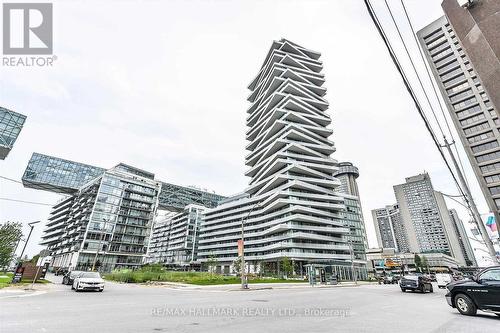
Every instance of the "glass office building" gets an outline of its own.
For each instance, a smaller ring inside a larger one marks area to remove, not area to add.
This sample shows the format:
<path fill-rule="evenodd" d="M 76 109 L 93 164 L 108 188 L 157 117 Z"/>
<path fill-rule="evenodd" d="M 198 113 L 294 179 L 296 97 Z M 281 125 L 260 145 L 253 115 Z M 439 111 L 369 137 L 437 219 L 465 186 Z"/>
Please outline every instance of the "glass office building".
<path fill-rule="evenodd" d="M 34 152 L 23 175 L 22 180 L 24 186 L 30 188 L 44 190 L 52 192 L 70 194 L 77 192 L 82 186 L 104 173 L 105 169 L 85 164 L 45 155 Z"/>
<path fill-rule="evenodd" d="M 90 165 L 38 153 L 33 153 L 22 178 L 24 187 L 43 190 L 58 193 L 72 194 L 76 192 L 87 183 L 103 174 L 106 169 Z M 176 211 L 182 211 L 186 205 L 192 204 L 196 204 L 208 207 L 213 207 L 217 206 L 218 202 L 224 199 L 224 196 L 194 188 L 181 186 L 162 182 L 159 197 L 159 206 L 164 209 Z M 131 167 L 123 163 L 116 167 L 128 173 L 134 173 L 139 176 L 150 179 L 154 179 L 154 174 L 150 172 Z"/>
<path fill-rule="evenodd" d="M 3 160 L 5 159 L 11 150 L 23 126 L 26 119 L 26 116 L 23 115 L 2 107 L 0 107 L 0 159 Z"/>
<path fill-rule="evenodd" d="M 164 209 L 182 210 L 187 204 L 195 204 L 211 208 L 216 207 L 221 200 L 225 199 L 225 197 L 214 193 L 212 193 L 194 188 L 180 186 L 168 183 L 162 183 L 161 191 L 159 197 L 159 206 Z"/>

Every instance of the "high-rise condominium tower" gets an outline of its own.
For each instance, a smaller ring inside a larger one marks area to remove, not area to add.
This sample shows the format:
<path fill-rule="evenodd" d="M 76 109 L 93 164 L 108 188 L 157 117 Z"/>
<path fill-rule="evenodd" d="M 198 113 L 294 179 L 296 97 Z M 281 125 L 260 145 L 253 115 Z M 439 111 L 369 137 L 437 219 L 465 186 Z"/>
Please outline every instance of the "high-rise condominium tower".
<path fill-rule="evenodd" d="M 244 249 L 245 259 L 251 270 L 260 263 L 277 266 L 278 261 L 285 257 L 290 258 L 300 272 L 305 263 L 319 262 L 328 263 L 346 263 L 350 258 L 348 240 L 349 228 L 344 226 L 343 213 L 346 209 L 343 198 L 335 192 L 341 182 L 333 176 L 337 169 L 337 162 L 329 156 L 335 151 L 334 144 L 328 139 L 333 131 L 327 127 L 332 121 L 327 113 L 328 103 L 325 99 L 326 89 L 322 86 L 325 81 L 319 52 L 313 51 L 284 39 L 273 43 L 257 75 L 249 86 L 251 92 L 248 99 L 252 104 L 248 109 L 246 138 L 249 142 L 246 148 L 249 152 L 245 159 L 249 169 L 245 174 L 250 177 L 249 186 L 243 194 L 234 197 L 214 209 L 205 210 L 205 218 L 202 226 L 198 248 L 198 258 L 205 263 L 211 255 L 216 256 L 224 271 L 229 271 L 231 265 L 238 257 L 237 242 L 241 237 L 241 225 L 244 224 Z"/>
<path fill-rule="evenodd" d="M 415 176 L 406 178 L 406 183 L 394 186 L 394 190 L 399 208 L 402 222 L 407 234 L 408 246 L 410 252 L 419 253 L 429 253 L 438 252 L 452 255 L 462 266 L 467 264 L 463 253 L 460 246 L 459 238 L 452 221 L 443 196 L 440 192 L 434 191 L 429 175 L 426 173 Z"/>
<path fill-rule="evenodd" d="M 491 80 L 493 76 L 500 77 L 500 65 L 497 58 L 489 60 L 491 55 L 486 46 L 482 47 L 490 56 L 479 57 L 477 53 L 480 49 L 474 49 L 474 41 L 482 45 L 484 41 L 481 30 L 465 21 L 461 23 L 455 20 L 460 33 L 465 40 L 460 39 L 450 21 L 444 16 L 430 24 L 417 33 L 421 45 L 455 127 L 466 152 L 490 211 L 494 213 L 496 220 L 500 222 L 500 139 L 498 111 L 492 101 L 492 97 L 500 102 L 499 80 Z M 454 14 L 466 14 L 467 9 L 459 7 L 452 10 Z M 493 33 L 492 28 L 498 34 L 498 24 L 489 28 L 489 32 Z M 491 85 L 489 90 L 484 90 L 483 81 Z M 464 31 L 467 27 L 471 28 L 470 34 L 465 35 Z M 483 75 L 479 77 L 476 68 L 480 69 Z M 491 17 L 492 22 L 498 22 L 498 18 Z M 462 42 L 469 46 L 464 50 Z M 490 67 L 491 71 L 488 75 L 486 68 Z M 486 2 L 491 4 L 500 2 L 494 1 Z M 452 1 L 444 1 L 450 6 Z M 469 53 L 475 57 L 469 57 Z"/>
<path fill-rule="evenodd" d="M 383 248 L 393 248 L 397 251 L 403 253 L 409 252 L 407 234 L 402 221 L 400 212 L 397 203 L 392 205 L 388 205 L 382 208 L 372 210 L 372 216 L 377 238 L 378 244 Z"/>
<path fill-rule="evenodd" d="M 442 7 L 448 20 L 453 28 L 456 36 L 459 40 L 470 60 L 491 100 L 497 111 L 500 110 L 500 17 L 500 1 L 494 0 L 469 0 L 467 6 L 460 6 L 458 0 L 443 0 Z"/>

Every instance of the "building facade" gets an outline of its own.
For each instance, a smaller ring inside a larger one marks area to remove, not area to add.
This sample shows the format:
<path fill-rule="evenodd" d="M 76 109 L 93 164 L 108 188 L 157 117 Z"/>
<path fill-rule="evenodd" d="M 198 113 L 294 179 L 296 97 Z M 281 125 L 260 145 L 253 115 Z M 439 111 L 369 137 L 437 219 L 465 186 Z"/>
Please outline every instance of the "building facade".
<path fill-rule="evenodd" d="M 394 190 L 399 208 L 402 224 L 406 232 L 409 252 L 416 253 L 443 253 L 453 257 L 463 266 L 467 265 L 466 259 L 461 249 L 459 236 L 456 232 L 445 201 L 443 196 L 440 192 L 434 191 L 429 175 L 426 173 L 406 178 L 406 183 L 394 186 Z"/>
<path fill-rule="evenodd" d="M 455 34 L 474 67 L 482 84 L 487 92 L 491 102 L 495 107 L 496 111 L 500 110 L 500 28 L 500 2 L 495 0 L 473 0 L 466 6 L 460 6 L 456 0 L 443 0 L 442 7 L 449 22 L 453 28 Z"/>
<path fill-rule="evenodd" d="M 15 142 L 18 137 L 26 119 L 26 116 L 2 107 L 0 105 L 0 160 L 4 160 L 7 156 L 13 147 Z"/>
<path fill-rule="evenodd" d="M 467 266 L 477 266 L 477 262 L 474 253 L 473 249 L 470 243 L 469 237 L 464 226 L 463 221 L 459 217 L 457 211 L 454 209 L 450 209 L 449 212 L 454 231 L 456 233 L 461 251 Z"/>
<path fill-rule="evenodd" d="M 346 208 L 344 215 L 345 224 L 349 229 L 349 236 L 348 234 L 349 245 L 352 246 L 354 259 L 359 260 L 359 264 L 366 260 L 366 250 L 368 247 L 367 242 L 366 231 L 363 217 L 359 191 L 356 179 L 359 177 L 359 169 L 350 162 L 340 162 L 338 165 L 338 170 L 334 173 L 334 177 L 340 180 L 341 184 L 337 190 L 338 194 L 343 197 Z"/>
<path fill-rule="evenodd" d="M 197 251 L 202 215 L 206 207 L 192 204 L 185 206 L 183 211 L 174 214 L 170 214 L 163 216 L 155 223 L 148 253 L 148 263 L 160 263 L 167 267 L 186 268 L 196 268 L 193 266 L 199 266 L 197 263 Z"/>
<path fill-rule="evenodd" d="M 489 208 L 495 215 L 496 220 L 500 222 L 500 139 L 498 111 L 492 102 L 492 97 L 500 98 L 498 78 L 495 86 L 491 80 L 494 71 L 484 77 L 479 77 L 475 67 L 485 71 L 485 66 L 497 66 L 498 59 L 490 63 L 486 56 L 482 61 L 474 49 L 474 34 L 470 34 L 464 39 L 459 37 L 447 18 L 443 16 L 419 31 L 417 35 L 434 77 L 469 160 Z M 460 26 L 460 35 L 464 34 L 466 28 L 457 21 L 455 25 Z M 467 10 L 459 7 L 459 11 L 452 10 L 455 14 L 461 12 L 465 15 Z M 483 81 L 491 84 L 491 89 L 485 90 Z M 471 61 L 469 53 L 474 56 L 477 61 Z M 471 26 L 470 32 L 478 30 Z M 462 41 L 468 46 L 465 50 Z M 492 4 L 496 1 L 482 2 Z M 454 1 L 446 1 L 442 4 L 449 3 Z M 496 33 L 500 30 L 495 26 Z M 482 38 L 480 33 L 477 40 Z"/>
<path fill-rule="evenodd" d="M 292 260 L 295 272 L 304 273 L 304 263 L 347 263 L 351 260 L 348 242 L 349 229 L 345 225 L 343 214 L 346 210 L 343 197 L 335 192 L 341 184 L 333 175 L 338 170 L 337 163 L 330 155 L 336 150 L 329 138 L 333 131 L 327 127 L 332 121 L 327 113 L 328 103 L 324 98 L 326 92 L 319 53 L 283 39 L 273 43 L 258 74 L 249 86 L 250 90 L 246 137 L 249 142 L 246 148 L 249 152 L 244 161 L 249 168 L 245 175 L 250 177 L 249 186 L 244 193 L 228 200 L 216 208 L 205 211 L 198 248 L 198 260 L 202 263 L 207 262 L 211 256 L 216 256 L 220 265 L 218 269 L 229 272 L 233 263 L 239 256 L 237 242 L 242 236 L 242 223 L 244 231 L 244 252 L 247 271 L 257 270 L 261 263 L 277 268 L 279 261 L 286 257 Z"/>
<path fill-rule="evenodd" d="M 102 175 L 105 171 L 105 169 L 56 157 L 41 154 L 34 152 L 30 159 L 23 175 L 22 180 L 24 187 L 65 194 L 73 194 L 79 191 L 82 186 Z"/>
<path fill-rule="evenodd" d="M 387 207 L 372 210 L 372 217 L 375 229 L 378 245 L 385 249 L 393 248 L 394 249 L 399 250 L 396 243 L 395 235 L 393 225 L 395 217 L 399 219 L 399 209 L 390 214 Z"/>
<path fill-rule="evenodd" d="M 43 190 L 56 193 L 71 194 L 77 193 L 83 185 L 100 176 L 106 171 L 106 169 L 43 154 L 37 153 L 33 153 L 22 178 L 23 185 L 28 188 Z M 214 207 L 226 197 L 217 194 L 189 187 L 185 187 L 163 182 L 161 182 L 161 188 L 159 196 L 159 207 L 163 209 L 174 211 L 181 211 L 187 204 L 197 204 L 209 207 Z M 147 174 L 148 178 L 155 175 L 152 172 L 142 171 L 142 175 Z"/>
<path fill-rule="evenodd" d="M 390 274 L 398 274 L 416 272 L 417 270 L 415 263 L 415 255 L 426 259 L 428 266 L 422 269 L 427 273 L 427 269 L 431 272 L 448 272 L 459 267 L 460 263 L 453 257 L 442 253 L 427 253 L 423 254 L 415 253 L 399 253 L 394 250 L 395 249 L 376 248 L 367 250 L 367 267 L 369 271 L 377 275 Z"/>
<path fill-rule="evenodd" d="M 143 264 L 148 246 L 153 219 L 157 206 L 160 183 L 154 180 L 154 175 L 122 163 L 106 171 L 99 177 L 86 184 L 75 194 L 55 205 L 53 209 L 42 238 L 41 245 L 47 245 L 53 258 L 52 267 L 71 267 L 75 269 L 84 270 L 95 267 L 102 271 L 109 271 L 120 268 L 138 268 Z"/>

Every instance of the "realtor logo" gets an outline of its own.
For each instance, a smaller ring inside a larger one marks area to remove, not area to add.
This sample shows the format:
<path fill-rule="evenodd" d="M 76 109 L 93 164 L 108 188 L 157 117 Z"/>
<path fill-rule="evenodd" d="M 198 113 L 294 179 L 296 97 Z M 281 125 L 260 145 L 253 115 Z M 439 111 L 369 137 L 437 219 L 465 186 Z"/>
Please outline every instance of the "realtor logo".
<path fill-rule="evenodd" d="M 53 50 L 53 8 L 52 3 L 3 3 L 3 55 L 33 55 L 52 54 Z"/>

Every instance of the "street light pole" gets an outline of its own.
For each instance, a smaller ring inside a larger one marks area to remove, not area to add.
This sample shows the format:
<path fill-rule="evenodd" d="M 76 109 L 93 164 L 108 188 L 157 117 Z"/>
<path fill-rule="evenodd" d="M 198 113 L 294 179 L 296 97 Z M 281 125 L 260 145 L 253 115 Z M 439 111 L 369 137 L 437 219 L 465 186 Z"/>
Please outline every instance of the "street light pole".
<path fill-rule="evenodd" d="M 356 274 L 354 270 L 354 261 L 353 250 L 352 241 L 350 237 L 349 238 L 349 246 L 351 261 L 351 270 L 355 284 L 357 284 L 357 278 Z"/>
<path fill-rule="evenodd" d="M 27 224 L 30 226 L 30 230 L 27 238 L 25 242 L 24 246 L 20 255 L 20 260 L 22 260 L 22 256 L 23 256 L 25 250 L 31 235 L 34 228 L 34 224 L 40 223 L 42 221 L 35 221 Z"/>
<path fill-rule="evenodd" d="M 241 289 L 248 289 L 248 282 L 246 279 L 245 267 L 244 248 L 244 224 L 245 222 L 249 217 L 252 212 L 259 204 L 259 202 L 258 202 L 252 206 L 246 217 L 241 219 L 241 259 L 240 263 L 241 283 Z"/>

